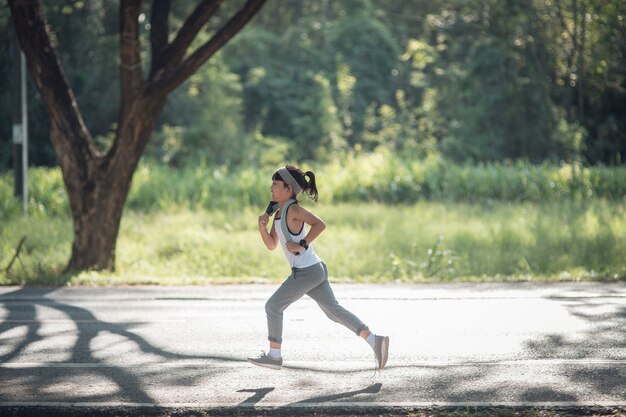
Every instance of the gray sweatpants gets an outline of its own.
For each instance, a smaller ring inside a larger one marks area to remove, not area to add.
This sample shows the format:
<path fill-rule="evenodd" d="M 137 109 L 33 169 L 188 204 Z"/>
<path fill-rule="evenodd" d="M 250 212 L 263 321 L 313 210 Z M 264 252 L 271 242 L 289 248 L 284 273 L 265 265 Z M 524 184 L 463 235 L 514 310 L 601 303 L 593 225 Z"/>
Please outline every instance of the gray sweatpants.
<path fill-rule="evenodd" d="M 339 305 L 329 284 L 327 266 L 322 262 L 306 268 L 292 268 L 292 273 L 269 299 L 265 305 L 268 323 L 268 339 L 273 342 L 282 343 L 283 321 L 283 310 L 306 294 L 316 301 L 319 306 L 330 319 L 343 325 L 358 335 L 363 330 L 368 330 L 367 326 L 353 314 Z"/>

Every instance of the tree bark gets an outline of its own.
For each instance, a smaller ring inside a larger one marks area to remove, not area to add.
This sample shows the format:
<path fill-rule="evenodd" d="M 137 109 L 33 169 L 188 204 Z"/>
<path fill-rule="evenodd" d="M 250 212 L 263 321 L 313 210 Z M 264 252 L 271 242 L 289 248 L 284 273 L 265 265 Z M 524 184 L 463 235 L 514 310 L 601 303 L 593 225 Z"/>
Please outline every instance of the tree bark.
<path fill-rule="evenodd" d="M 92 162 L 95 181 L 87 182 L 73 175 L 65 179 L 72 209 L 74 228 L 74 239 L 71 258 L 67 267 L 68 271 L 79 271 L 89 269 L 115 271 L 115 259 L 116 245 L 123 209 L 132 181 L 133 175 L 163 107 L 166 98 L 140 97 L 133 108 L 129 109 L 126 115 L 123 129 L 118 130 L 119 144 L 134 144 L 134 146 L 124 146 L 112 157 L 104 156 Z"/>
<path fill-rule="evenodd" d="M 167 22 L 170 0 L 155 0 L 152 9 L 152 21 L 159 32 L 151 35 L 152 61 L 148 78 L 144 80 L 139 43 L 139 28 L 137 19 L 141 9 L 142 0 L 120 0 L 120 77 L 121 99 L 117 132 L 112 147 L 104 154 L 98 152 L 94 141 L 84 123 L 73 92 L 65 76 L 58 54 L 49 34 L 41 0 L 9 0 L 12 18 L 18 39 L 26 57 L 31 75 L 49 112 L 51 125 L 51 138 L 68 193 L 74 228 L 74 241 L 67 271 L 96 270 L 115 270 L 116 243 L 124 205 L 132 182 L 133 175 L 163 108 L 167 95 L 203 64 L 251 19 L 266 0 L 250 0 L 204 45 L 184 60 L 185 52 L 219 6 L 222 0 L 203 0 L 188 18 L 171 44 L 167 43 L 169 29 Z"/>

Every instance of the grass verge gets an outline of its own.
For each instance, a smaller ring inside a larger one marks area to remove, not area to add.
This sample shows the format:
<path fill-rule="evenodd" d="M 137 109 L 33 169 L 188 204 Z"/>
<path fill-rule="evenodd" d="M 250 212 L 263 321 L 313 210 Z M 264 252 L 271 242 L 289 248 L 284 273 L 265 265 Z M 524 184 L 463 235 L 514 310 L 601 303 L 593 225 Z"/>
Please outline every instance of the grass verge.
<path fill-rule="evenodd" d="M 470 203 L 420 202 L 408 205 L 357 204 L 319 205 L 311 208 L 326 221 L 328 228 L 314 244 L 316 250 L 329 266 L 333 281 L 364 282 L 524 281 L 626 280 L 626 202 L 606 200 L 537 203 L 510 203 L 506 202 Z M 70 217 L 40 213 L 27 217 L 15 217 L 0 229 L 0 284 L 59 285 L 122 285 L 145 284 L 172 285 L 198 285 L 216 283 L 277 282 L 289 274 L 289 270 L 280 250 L 268 252 L 258 236 L 257 217 L 262 208 L 246 208 L 235 210 L 204 210 L 184 209 L 147 212 L 127 211 L 123 218 L 117 246 L 117 269 L 115 273 L 85 272 L 75 275 L 64 275 L 62 271 L 70 256 L 72 229 Z M 22 236 L 26 236 L 24 247 L 10 269 L 6 269 Z"/>

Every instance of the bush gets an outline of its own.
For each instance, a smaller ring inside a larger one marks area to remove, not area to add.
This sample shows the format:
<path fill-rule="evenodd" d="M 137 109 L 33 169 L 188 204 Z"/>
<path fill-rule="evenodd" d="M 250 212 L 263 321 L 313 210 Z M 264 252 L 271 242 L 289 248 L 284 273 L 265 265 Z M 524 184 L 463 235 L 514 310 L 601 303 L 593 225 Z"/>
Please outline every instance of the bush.
<path fill-rule="evenodd" d="M 436 156 L 409 162 L 384 150 L 372 153 L 350 154 L 339 160 L 317 166 L 303 166 L 316 172 L 321 199 L 326 203 L 338 203 L 379 202 L 385 204 L 410 204 L 421 201 L 486 202 L 491 201 L 514 202 L 552 202 L 564 200 L 608 199 L 621 201 L 626 195 L 626 168 L 601 166 L 585 167 L 579 164 L 551 164 L 533 165 L 526 163 L 453 164 Z M 269 195 L 270 178 L 275 167 L 241 167 L 231 168 L 203 163 L 175 168 L 144 160 L 136 170 L 126 208 L 143 212 L 174 208 L 207 209 L 223 209 L 264 206 Z M 69 214 L 68 201 L 59 168 L 32 168 L 29 173 L 30 183 L 29 212 L 62 215 Z M 21 212 L 19 201 L 11 197 L 13 180 L 10 172 L 0 176 L 0 219 L 7 221 Z"/>

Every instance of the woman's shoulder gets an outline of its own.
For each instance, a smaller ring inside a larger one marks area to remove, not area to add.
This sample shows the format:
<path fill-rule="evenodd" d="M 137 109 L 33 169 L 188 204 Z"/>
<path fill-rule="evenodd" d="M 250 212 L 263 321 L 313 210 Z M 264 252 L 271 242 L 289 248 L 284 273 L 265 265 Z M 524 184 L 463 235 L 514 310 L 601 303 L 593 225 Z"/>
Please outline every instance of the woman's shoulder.
<path fill-rule="evenodd" d="M 288 213 L 289 217 L 296 217 L 300 218 L 303 216 L 310 215 L 314 214 L 310 212 L 310 211 L 303 207 L 298 204 L 294 204 L 289 207 Z"/>

